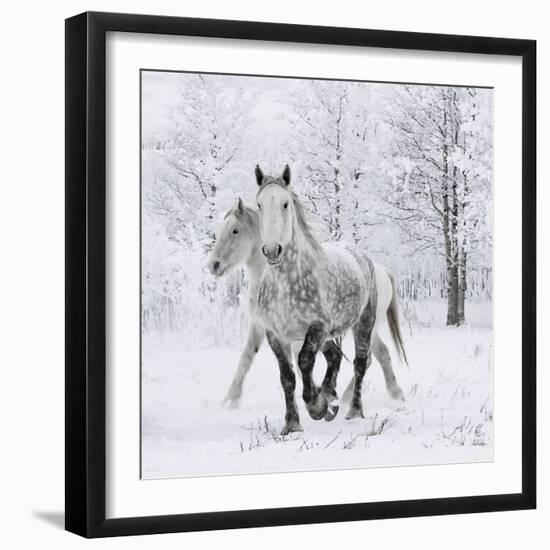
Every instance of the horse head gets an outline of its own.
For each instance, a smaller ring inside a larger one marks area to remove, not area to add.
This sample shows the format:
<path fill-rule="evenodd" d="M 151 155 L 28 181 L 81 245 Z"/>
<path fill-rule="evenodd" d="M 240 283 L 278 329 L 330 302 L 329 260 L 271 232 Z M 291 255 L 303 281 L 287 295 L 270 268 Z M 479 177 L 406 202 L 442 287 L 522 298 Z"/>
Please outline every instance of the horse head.
<path fill-rule="evenodd" d="M 254 247 L 259 242 L 259 233 L 258 218 L 255 211 L 245 206 L 240 197 L 235 207 L 227 212 L 219 229 L 216 233 L 216 242 L 208 260 L 208 268 L 213 275 L 220 276 L 233 268 L 246 262 L 250 256 Z"/>
<path fill-rule="evenodd" d="M 293 234 L 293 222 L 294 202 L 292 193 L 289 189 L 290 181 L 290 169 L 287 164 L 279 177 L 265 176 L 258 165 L 255 171 L 257 183 L 259 187 L 257 194 L 257 204 L 260 215 L 260 229 L 262 240 L 262 245 L 261 249 L 269 264 L 276 265 L 282 261 L 285 249 L 291 241 Z"/>

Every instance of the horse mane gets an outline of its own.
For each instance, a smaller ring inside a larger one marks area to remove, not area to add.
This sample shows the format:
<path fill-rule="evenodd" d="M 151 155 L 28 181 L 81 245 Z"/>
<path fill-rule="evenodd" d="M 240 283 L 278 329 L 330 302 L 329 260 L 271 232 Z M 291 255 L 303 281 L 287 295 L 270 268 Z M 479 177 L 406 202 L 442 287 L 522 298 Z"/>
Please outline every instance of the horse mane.
<path fill-rule="evenodd" d="M 310 245 L 316 252 L 321 253 L 323 252 L 323 248 L 315 236 L 312 228 L 310 224 L 307 220 L 304 207 L 302 203 L 294 192 L 290 191 L 291 196 L 295 207 L 297 222 L 304 236 Z"/>

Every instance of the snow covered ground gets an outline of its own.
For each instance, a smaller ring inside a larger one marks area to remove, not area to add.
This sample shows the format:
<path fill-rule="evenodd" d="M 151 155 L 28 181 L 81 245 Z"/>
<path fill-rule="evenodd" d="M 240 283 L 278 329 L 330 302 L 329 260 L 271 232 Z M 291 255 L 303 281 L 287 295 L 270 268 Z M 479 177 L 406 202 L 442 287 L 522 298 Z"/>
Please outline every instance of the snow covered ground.
<path fill-rule="evenodd" d="M 395 402 L 387 395 L 380 367 L 375 360 L 366 375 L 363 388 L 364 419 L 345 420 L 345 407 L 333 422 L 313 421 L 306 412 L 301 397 L 301 385 L 298 377 L 297 397 L 303 432 L 280 437 L 285 408 L 276 361 L 266 342 L 262 346 L 246 381 L 241 406 L 238 410 L 225 410 L 221 404 L 236 368 L 242 343 L 237 341 L 233 347 L 209 349 L 185 346 L 176 334 L 147 333 L 143 335 L 142 394 L 142 475 L 145 479 L 249 473 L 491 461 L 493 454 L 493 392 L 491 304 L 468 304 L 468 325 L 458 328 L 445 326 L 445 303 L 435 302 L 408 306 L 403 326 L 410 368 L 400 364 L 386 333 L 381 334 L 393 353 L 396 376 L 406 396 L 406 402 Z M 352 364 L 343 360 L 337 388 L 341 396 L 352 375 Z M 325 369 L 325 359 L 320 355 L 315 367 L 316 379 L 321 381 Z M 346 356 L 353 359 L 353 341 L 348 336 L 343 344 Z"/>

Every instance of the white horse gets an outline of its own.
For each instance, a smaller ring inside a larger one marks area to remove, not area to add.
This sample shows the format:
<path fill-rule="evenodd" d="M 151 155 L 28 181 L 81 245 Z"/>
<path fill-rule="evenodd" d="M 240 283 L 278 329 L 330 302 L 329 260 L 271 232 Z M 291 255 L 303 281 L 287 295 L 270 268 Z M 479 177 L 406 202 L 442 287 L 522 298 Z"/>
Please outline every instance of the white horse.
<path fill-rule="evenodd" d="M 244 267 L 248 273 L 249 285 L 247 298 L 248 330 L 245 346 L 243 350 L 233 379 L 224 401 L 231 408 L 237 408 L 240 403 L 244 382 L 255 357 L 265 338 L 265 330 L 258 314 L 257 294 L 259 285 L 267 260 L 261 251 L 261 240 L 259 218 L 257 210 L 247 207 L 239 197 L 236 205 L 226 213 L 223 222 L 216 232 L 216 242 L 208 260 L 208 269 L 216 276 L 221 277 L 235 268 Z M 392 278 L 382 266 L 375 265 L 376 284 L 379 291 L 377 316 L 383 319 L 387 314 L 389 319 L 397 319 L 396 300 L 393 294 Z M 382 367 L 388 392 L 393 399 L 403 399 L 403 394 L 395 378 L 388 349 L 377 334 L 373 343 L 373 354 Z M 349 402 L 354 384 L 353 377 L 342 399 Z"/>
<path fill-rule="evenodd" d="M 375 352 L 383 368 L 387 387 L 393 397 L 402 398 L 403 394 L 395 379 L 388 350 L 377 334 L 382 319 L 387 316 L 392 337 L 404 360 L 406 359 L 398 321 L 397 298 L 392 279 L 372 262 L 362 251 L 333 245 L 322 245 L 315 239 L 305 218 L 303 207 L 295 194 L 290 191 L 290 169 L 287 164 L 280 178 L 265 176 L 260 168 L 256 166 L 256 177 L 259 188 L 257 195 L 262 241 L 261 249 L 268 262 L 258 288 L 258 314 L 266 330 L 268 341 L 278 360 L 286 405 L 284 433 L 302 430 L 294 398 L 295 377 L 291 364 L 291 342 L 304 341 L 297 360 L 303 382 L 303 398 L 308 412 L 313 419 L 332 419 L 338 412 L 336 381 L 340 364 L 332 339 L 342 337 L 351 328 L 354 337 L 355 349 L 353 394 L 347 418 L 363 417 L 361 394 L 362 380 L 371 360 L 371 353 Z M 319 350 L 326 354 L 328 365 L 326 375 L 320 387 L 316 385 L 311 376 L 316 354 Z"/>
<path fill-rule="evenodd" d="M 236 372 L 224 401 L 231 408 L 237 408 L 240 402 L 244 381 L 253 361 L 265 338 L 265 330 L 258 316 L 257 296 L 259 284 L 266 264 L 266 260 L 260 250 L 259 216 L 255 210 L 245 206 L 239 197 L 236 206 L 227 212 L 220 228 L 216 233 L 216 242 L 208 260 L 208 268 L 213 275 L 220 277 L 234 268 L 244 265 L 248 273 L 249 285 L 247 298 L 248 332 L 245 345 L 240 358 Z"/>

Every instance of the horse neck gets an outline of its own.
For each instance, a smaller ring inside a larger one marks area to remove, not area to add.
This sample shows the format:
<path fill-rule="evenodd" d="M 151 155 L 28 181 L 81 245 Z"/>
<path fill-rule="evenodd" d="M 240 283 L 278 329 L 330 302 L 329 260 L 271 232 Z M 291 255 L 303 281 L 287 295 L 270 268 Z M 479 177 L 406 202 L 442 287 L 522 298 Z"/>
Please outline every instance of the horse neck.
<path fill-rule="evenodd" d="M 264 271 L 266 264 L 266 260 L 261 251 L 261 241 L 260 232 L 258 226 L 255 236 L 249 255 L 246 261 L 247 268 L 249 272 L 251 285 L 255 286 L 258 285 Z"/>
<path fill-rule="evenodd" d="M 295 253 L 294 255 L 299 269 L 303 266 L 310 269 L 313 264 L 320 260 L 320 251 L 313 245 L 308 237 L 304 233 L 298 222 L 294 219 L 293 226 L 293 237 L 291 247 Z"/>
<path fill-rule="evenodd" d="M 305 235 L 298 223 L 294 221 L 291 240 L 286 246 L 285 259 L 281 265 L 272 270 L 272 275 L 284 281 L 289 280 L 289 275 L 295 273 L 310 272 L 321 260 L 321 253 L 310 241 Z"/>

